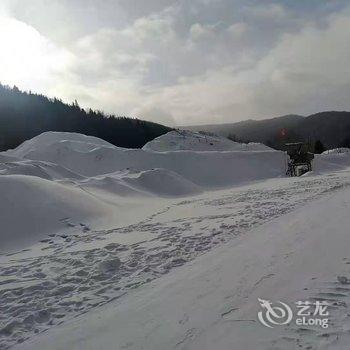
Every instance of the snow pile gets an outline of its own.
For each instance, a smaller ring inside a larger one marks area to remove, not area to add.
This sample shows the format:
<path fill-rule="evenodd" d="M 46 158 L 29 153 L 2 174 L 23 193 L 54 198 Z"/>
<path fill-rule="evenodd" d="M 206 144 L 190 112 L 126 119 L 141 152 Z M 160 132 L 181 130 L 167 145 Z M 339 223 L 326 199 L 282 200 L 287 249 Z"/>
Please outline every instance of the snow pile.
<path fill-rule="evenodd" d="M 215 149 L 225 149 L 225 151 L 208 152 L 191 150 L 171 152 L 156 152 L 137 149 L 125 149 L 117 147 L 97 138 L 78 134 L 47 132 L 24 143 L 14 150 L 0 154 L 0 173 L 2 198 L 7 198 L 2 202 L 1 213 L 5 218 L 2 222 L 3 235 L 0 241 L 6 240 L 10 246 L 16 240 L 27 242 L 36 239 L 42 234 L 51 232 L 63 227 L 61 220 L 68 216 L 78 222 L 80 219 L 91 220 L 111 210 L 111 202 L 116 203 L 117 199 L 112 200 L 110 196 L 158 196 L 162 197 L 191 195 L 207 189 L 214 189 L 283 175 L 284 160 L 282 152 L 264 151 L 228 151 L 229 148 L 237 149 L 237 144 L 226 139 L 211 137 L 207 141 L 213 144 Z M 209 144 L 204 142 L 206 136 L 202 136 L 201 142 L 195 138 L 200 134 L 192 133 L 185 133 L 185 140 L 179 147 L 188 147 L 195 141 L 203 144 L 204 150 Z M 173 138 L 174 133 L 170 133 L 162 139 Z M 152 148 L 150 143 L 147 148 Z"/>
<path fill-rule="evenodd" d="M 339 148 L 337 148 L 324 151 L 322 154 L 339 154 L 346 153 L 350 152 L 350 149 L 349 148 L 341 147 Z"/>
<path fill-rule="evenodd" d="M 198 186 L 202 186 L 208 189 L 235 185 L 242 182 L 259 180 L 282 175 L 284 171 L 284 153 L 270 150 L 264 151 L 218 151 L 214 152 L 189 150 L 181 151 L 156 152 L 137 149 L 125 149 L 103 144 L 93 144 L 97 147 L 92 148 L 90 140 L 85 148 L 80 144 L 79 150 L 75 147 L 77 143 L 70 134 L 70 142 L 65 141 L 66 133 L 59 139 L 55 133 L 55 141 L 45 143 L 45 147 L 42 146 L 41 137 L 39 137 L 38 142 L 34 139 L 30 141 L 31 146 L 20 147 L 11 152 L 13 156 L 58 164 L 76 174 L 88 177 L 96 177 L 104 174 L 118 177 L 118 173 L 127 171 L 140 172 L 156 169 L 164 169 L 175 173 Z M 151 192 L 156 193 L 160 183 L 154 183 L 155 187 Z M 221 139 L 230 144 L 236 147 L 236 143 L 226 139 Z M 188 145 L 193 139 L 190 135 Z M 150 144 L 146 144 L 145 149 L 149 148 Z M 183 190 L 177 195 L 184 195 Z"/>
<path fill-rule="evenodd" d="M 174 130 L 147 143 L 143 148 L 144 150 L 151 151 L 161 152 L 186 150 L 199 151 L 263 151 L 272 150 L 272 149 L 262 144 L 256 143 L 242 143 L 234 142 L 224 137 L 215 135 L 209 135 L 205 133 L 182 130 Z"/>
<path fill-rule="evenodd" d="M 120 203 L 123 208 L 123 197 L 172 197 L 198 194 L 205 190 L 217 189 L 284 175 L 284 154 L 278 151 L 264 150 L 262 145 L 254 145 L 249 152 L 249 145 L 242 145 L 221 137 L 209 136 L 188 132 L 181 133 L 171 132 L 146 145 L 143 149 L 127 149 L 116 147 L 98 138 L 72 133 L 47 132 L 23 143 L 15 149 L 0 154 L 0 173 L 2 198 L 9 198 L 10 206 L 3 201 L 1 213 L 7 218 L 2 220 L 2 229 L 9 243 L 16 239 L 26 242 L 36 239 L 43 233 L 49 233 L 63 227 L 60 221 L 67 216 L 78 222 L 82 218 L 89 222 L 105 213 L 116 210 L 110 207 Z M 173 151 L 159 152 L 150 150 L 160 141 L 168 144 L 167 149 L 187 149 Z M 178 147 L 173 143 L 178 140 Z"/>
<path fill-rule="evenodd" d="M 190 181 L 187 180 L 176 173 L 165 169 L 154 169 L 141 172 L 134 177 L 128 177 L 124 180 L 128 183 L 133 187 L 156 195 L 169 196 L 177 196 L 194 194 L 200 192 L 200 188 Z"/>
<path fill-rule="evenodd" d="M 340 149 L 338 149 L 327 151 L 319 155 L 316 154 L 313 166 L 314 171 L 317 173 L 323 173 L 331 171 L 338 171 L 347 169 L 350 165 L 350 152 L 344 151 L 336 151 Z"/>
<path fill-rule="evenodd" d="M 82 177 L 67 169 L 56 164 L 48 162 L 28 160 L 8 161 L 2 162 L 0 158 L 0 175 L 26 175 L 39 177 L 45 179 L 51 180 L 56 179 L 64 179 L 68 178 L 73 179 L 82 179 Z"/>
<path fill-rule="evenodd" d="M 1 199 L 0 203 L 1 223 L 0 237 L 1 247 L 1 251 L 3 250 L 22 247 L 38 241 L 39 239 L 64 228 L 67 228 L 68 221 L 72 219 L 79 224 L 87 219 L 99 218 L 111 212 L 111 208 L 91 195 L 81 190 L 37 177 L 18 175 L 13 175 L 9 176 L 0 176 L 0 187 Z M 71 222 L 69 225 L 75 226 Z"/>
<path fill-rule="evenodd" d="M 29 155 L 32 152 L 38 151 L 42 151 L 53 144 L 60 143 L 70 149 L 74 149 L 78 151 L 88 151 L 97 147 L 103 146 L 108 147 L 115 147 L 107 142 L 101 139 L 91 136 L 87 136 L 82 134 L 65 132 L 45 132 L 31 139 L 26 141 L 15 149 L 10 151 L 5 152 L 9 155 L 14 155 L 21 158 L 26 157 L 30 158 Z"/>
<path fill-rule="evenodd" d="M 150 169 L 152 170 L 138 171 L 130 171 L 118 172 L 84 179 L 78 183 L 81 188 L 92 190 L 97 189 L 123 197 L 132 196 L 154 196 L 169 197 L 186 196 L 192 194 L 200 193 L 203 190 L 198 186 L 174 172 L 166 169 Z"/>
<path fill-rule="evenodd" d="M 8 155 L 7 152 L 1 152 L 0 155 L 0 163 L 13 162 L 18 161 L 16 160 L 20 160 L 18 158 Z"/>

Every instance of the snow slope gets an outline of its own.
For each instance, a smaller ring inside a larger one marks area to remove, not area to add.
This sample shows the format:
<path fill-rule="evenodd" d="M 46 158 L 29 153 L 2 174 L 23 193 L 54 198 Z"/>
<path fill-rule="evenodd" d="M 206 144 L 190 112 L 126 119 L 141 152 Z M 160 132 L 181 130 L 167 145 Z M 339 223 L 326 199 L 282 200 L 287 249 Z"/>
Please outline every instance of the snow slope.
<path fill-rule="evenodd" d="M 142 209 L 144 216 L 138 217 L 135 204 L 122 214 L 126 216 L 130 213 L 132 220 L 127 224 L 120 222 L 112 229 L 91 229 L 85 232 L 76 232 L 72 236 L 68 230 L 51 236 L 28 250 L 14 254 L 0 256 L 0 307 L 3 311 L 0 315 L 0 344 L 5 347 L 9 346 L 75 317 L 131 293 L 133 289 L 160 277 L 227 242 L 249 236 L 250 230 L 318 198 L 350 184 L 350 178 L 348 173 L 311 178 L 285 179 L 274 179 L 228 190 L 215 191 L 184 199 L 160 201 L 157 197 L 156 202 L 160 207 L 153 207 L 152 197 L 146 200 Z M 144 213 L 151 207 L 148 214 Z"/>
<path fill-rule="evenodd" d="M 67 186 L 37 177 L 20 175 L 14 175 L 10 176 L 0 176 L 0 187 L 1 199 L 0 203 L 1 223 L 0 237 L 1 247 L 0 251 L 5 251 L 9 249 L 17 249 L 37 242 L 41 239 L 62 229 L 67 229 L 71 220 L 78 222 L 84 222 L 87 218 L 92 219 L 101 219 L 112 212 L 112 208 L 88 193 L 79 190 L 73 187 Z"/>
<path fill-rule="evenodd" d="M 340 191 L 331 191 L 328 195 L 270 223 L 259 227 L 221 247 L 210 252 L 125 296 L 62 325 L 14 348 L 19 350 L 62 349 L 150 349 L 154 350 L 171 349 L 211 350 L 272 349 L 348 349 L 350 320 L 349 316 L 350 287 L 340 282 L 349 278 L 349 253 L 350 237 L 348 233 L 350 199 L 349 174 Z M 257 313 L 261 310 L 258 301 L 259 297 L 275 302 L 282 300 L 292 306 L 299 300 L 327 300 L 330 304 L 330 328 L 326 329 L 315 326 L 305 327 L 294 324 L 267 328 L 258 322 Z"/>
<path fill-rule="evenodd" d="M 2 162 L 0 158 L 0 175 L 26 175 L 39 177 L 50 180 L 67 179 L 77 179 L 75 180 L 83 179 L 83 177 L 63 167 L 53 163 L 40 161 L 26 160 L 21 159 L 7 160 Z"/>
<path fill-rule="evenodd" d="M 170 196 L 184 196 L 194 194 L 201 192 L 200 188 L 189 180 L 187 180 L 176 173 L 165 169 L 153 169 L 149 170 L 143 171 L 134 175 L 134 176 L 130 175 L 124 178 L 124 182 L 125 181 L 134 188 L 151 193 L 155 195 Z"/>

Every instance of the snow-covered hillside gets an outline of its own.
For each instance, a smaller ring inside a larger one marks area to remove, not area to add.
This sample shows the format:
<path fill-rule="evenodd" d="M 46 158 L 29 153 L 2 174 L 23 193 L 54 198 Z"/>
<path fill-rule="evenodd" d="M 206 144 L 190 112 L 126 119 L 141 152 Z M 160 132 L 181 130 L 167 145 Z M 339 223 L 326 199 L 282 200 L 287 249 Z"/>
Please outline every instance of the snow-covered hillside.
<path fill-rule="evenodd" d="M 243 145 L 218 137 L 187 132 L 183 133 L 171 132 L 138 149 L 124 149 L 95 138 L 71 133 L 45 133 L 8 152 L 0 153 L 0 348 L 37 349 L 205 349 L 272 349 L 316 348 L 321 341 L 347 343 L 347 321 L 335 323 L 329 335 L 321 330 L 307 333 L 299 329 L 279 328 L 268 334 L 256 321 L 257 298 L 285 299 L 291 302 L 304 297 L 334 298 L 335 302 L 349 296 L 338 296 L 336 277 L 346 275 L 347 211 L 350 200 L 350 153 L 332 153 L 315 156 L 314 172 L 300 178 L 285 178 L 285 154 L 260 145 Z M 339 308 L 340 302 L 334 309 L 334 316 L 344 317 L 350 310 Z"/>

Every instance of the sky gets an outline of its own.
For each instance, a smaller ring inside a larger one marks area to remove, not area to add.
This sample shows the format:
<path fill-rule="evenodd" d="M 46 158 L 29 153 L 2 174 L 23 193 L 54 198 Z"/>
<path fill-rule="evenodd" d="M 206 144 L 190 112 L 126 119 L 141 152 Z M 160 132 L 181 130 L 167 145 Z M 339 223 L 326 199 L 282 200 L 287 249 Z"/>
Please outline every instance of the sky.
<path fill-rule="evenodd" d="M 350 1 L 340 0 L 146 0 L 0 0 L 0 81 L 4 84 L 62 99 L 68 102 L 77 100 L 82 107 L 102 110 L 108 113 L 145 119 L 172 126 L 234 122 L 247 119 L 262 119 L 288 114 L 307 115 L 326 110 L 350 110 Z"/>

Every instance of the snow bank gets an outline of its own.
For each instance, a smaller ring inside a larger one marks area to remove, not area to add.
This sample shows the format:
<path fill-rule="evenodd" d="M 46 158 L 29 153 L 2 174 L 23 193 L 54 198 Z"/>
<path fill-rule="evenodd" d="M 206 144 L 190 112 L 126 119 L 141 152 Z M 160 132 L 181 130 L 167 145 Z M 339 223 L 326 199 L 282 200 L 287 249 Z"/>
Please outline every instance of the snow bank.
<path fill-rule="evenodd" d="M 135 188 L 157 195 L 168 196 L 175 196 L 188 195 L 198 193 L 201 191 L 200 188 L 190 181 L 187 180 L 173 171 L 162 169 L 154 169 L 141 172 L 134 177 L 128 177 L 124 180 Z"/>
<path fill-rule="evenodd" d="M 8 155 L 7 152 L 1 152 L 0 155 L 0 164 L 3 163 L 9 162 L 13 162 L 19 160 L 18 158 Z"/>
<path fill-rule="evenodd" d="M 241 145 L 220 137 L 210 137 L 195 133 L 170 133 L 145 146 L 144 149 L 127 149 L 116 147 L 100 139 L 79 134 L 52 132 L 47 132 L 25 142 L 16 149 L 0 154 L 0 189 L 2 200 L 0 209 L 2 229 L 0 240 L 3 249 L 17 243 L 30 243 L 47 234 L 64 227 L 61 220 L 66 217 L 89 221 L 111 211 L 110 204 L 123 203 L 122 197 L 143 196 L 173 197 L 191 195 L 207 190 L 221 188 L 284 175 L 284 154 L 278 151 L 262 150 L 262 145 L 256 145 L 249 150 L 250 145 Z M 158 152 L 152 150 L 159 140 L 176 142 L 177 135 L 181 135 L 182 140 L 179 144 L 179 149 L 193 147 L 193 150 L 182 150 Z M 195 147 L 195 142 L 201 145 Z"/>
<path fill-rule="evenodd" d="M 81 190 L 37 177 L 18 175 L 12 175 L 10 176 L 0 176 L 0 187 L 1 199 L 0 203 L 1 223 L 0 237 L 1 247 L 1 251 L 9 249 L 22 247 L 31 243 L 36 242 L 43 237 L 47 237 L 47 235 L 65 227 L 68 219 L 79 223 L 87 218 L 91 219 L 103 216 L 112 210 L 106 204 L 98 200 L 93 196 Z"/>
<path fill-rule="evenodd" d="M 342 148 L 337 148 L 324 151 L 322 154 L 333 154 L 346 153 L 350 152 L 350 149 L 349 148 L 341 147 Z"/>
<path fill-rule="evenodd" d="M 109 147 L 114 147 L 113 145 L 103 140 L 96 137 L 75 133 L 62 132 L 45 132 L 31 139 L 26 141 L 15 149 L 7 152 L 9 156 L 14 155 L 17 157 L 26 157 L 30 152 L 34 152 L 37 150 L 45 150 L 45 148 L 51 145 L 56 143 L 60 143 L 67 146 L 67 148 L 72 149 L 83 151 L 87 151 L 95 148 L 101 146 Z"/>
<path fill-rule="evenodd" d="M 85 153 L 67 149 L 63 150 L 57 144 L 49 146 L 47 150 L 29 154 L 32 158 L 55 163 L 69 169 L 73 172 L 85 176 L 93 176 L 127 170 L 144 171 L 156 168 L 161 168 L 173 171 L 197 185 L 209 188 L 216 188 L 234 185 L 243 181 L 253 181 L 278 176 L 284 173 L 284 154 L 280 152 L 263 151 L 259 152 L 195 152 L 191 151 L 171 152 L 150 152 L 142 150 L 135 150 L 100 147 Z"/>
<path fill-rule="evenodd" d="M 315 159 L 313 163 L 314 172 L 319 173 L 323 173 L 331 171 L 338 171 L 347 169 L 350 165 L 350 152 L 331 152 L 329 153 L 324 153 L 319 155 L 315 155 Z"/>
<path fill-rule="evenodd" d="M 207 189 L 229 186 L 244 182 L 259 180 L 282 175 L 284 171 L 284 153 L 270 150 L 264 151 L 195 151 L 191 150 L 160 152 L 149 151 L 150 144 L 144 149 L 125 149 L 103 144 L 92 148 L 89 141 L 87 148 L 80 145 L 79 150 L 75 146 L 75 141 L 65 142 L 66 134 L 61 135 L 61 140 L 55 132 L 55 141 L 45 143 L 45 147 L 38 146 L 42 144 L 40 137 L 38 143 L 33 139 L 30 144 L 34 147 L 20 147 L 11 153 L 16 157 L 22 156 L 29 159 L 54 163 L 68 169 L 74 173 L 89 177 L 129 170 L 136 172 L 141 172 L 156 169 L 163 169 L 176 173 L 180 176 L 198 186 L 202 186 Z M 160 184 L 155 182 L 155 186 L 151 192 L 156 193 Z M 220 138 L 229 144 L 232 143 L 236 148 L 236 143 L 226 139 Z M 192 140 L 190 135 L 189 145 Z M 173 137 L 171 131 L 169 137 Z"/>
<path fill-rule="evenodd" d="M 26 175 L 39 177 L 45 179 L 51 180 L 56 179 L 81 179 L 83 177 L 65 168 L 53 163 L 45 162 L 41 161 L 23 160 L 18 161 L 14 161 L 0 162 L 0 175 Z"/>
<path fill-rule="evenodd" d="M 256 143 L 247 143 L 249 144 L 234 142 L 224 137 L 215 135 L 209 135 L 204 133 L 181 130 L 175 130 L 161 136 L 147 143 L 143 148 L 143 150 L 160 152 L 188 150 L 197 151 L 263 151 L 272 150 L 272 149 L 262 144 Z"/>

